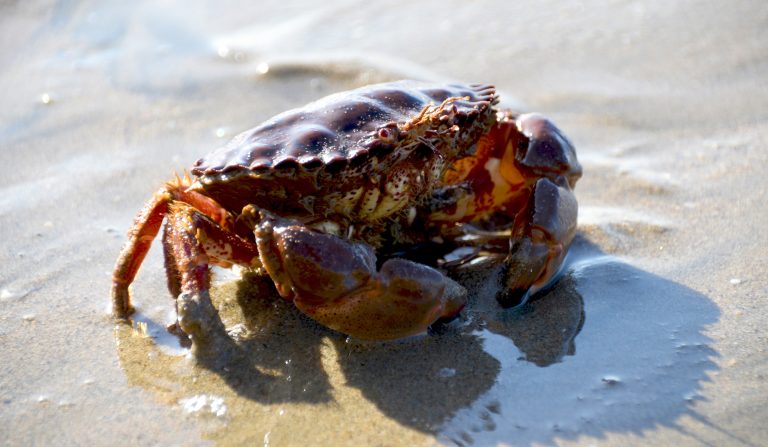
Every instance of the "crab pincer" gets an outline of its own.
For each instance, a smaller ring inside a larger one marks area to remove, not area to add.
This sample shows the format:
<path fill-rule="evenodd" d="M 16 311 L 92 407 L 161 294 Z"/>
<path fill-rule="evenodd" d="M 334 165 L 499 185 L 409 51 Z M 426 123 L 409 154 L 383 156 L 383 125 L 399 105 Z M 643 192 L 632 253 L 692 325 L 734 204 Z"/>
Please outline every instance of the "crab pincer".
<path fill-rule="evenodd" d="M 358 338 L 383 340 L 400 338 L 424 332 L 437 319 L 454 317 L 465 305 L 466 289 L 434 268 L 404 259 L 396 258 L 385 260 L 377 272 L 376 255 L 370 246 L 307 228 L 297 222 L 281 219 L 262 211 L 262 218 L 255 231 L 256 238 L 263 266 L 273 280 L 280 294 L 290 300 L 304 313 L 327 327 Z"/>

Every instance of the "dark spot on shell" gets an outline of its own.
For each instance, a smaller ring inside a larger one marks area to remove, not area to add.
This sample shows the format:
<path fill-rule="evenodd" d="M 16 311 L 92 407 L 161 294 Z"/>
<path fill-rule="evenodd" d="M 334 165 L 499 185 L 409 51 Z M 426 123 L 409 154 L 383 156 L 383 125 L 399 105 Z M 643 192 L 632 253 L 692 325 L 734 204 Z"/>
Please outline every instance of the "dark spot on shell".
<path fill-rule="evenodd" d="M 253 158 L 252 164 L 256 162 L 255 160 L 261 158 L 266 158 L 270 159 L 274 158 L 277 153 L 277 149 L 272 146 L 259 146 L 261 147 L 256 147 L 252 149 L 251 153 L 249 155 Z M 243 161 L 249 161 L 247 155 Z"/>
<path fill-rule="evenodd" d="M 337 144 L 338 137 L 336 133 L 324 126 L 317 124 L 308 124 L 299 126 L 292 132 L 292 136 L 287 146 L 285 153 L 296 156 L 300 156 L 307 153 L 314 154 L 320 153 L 325 148 Z"/>
<path fill-rule="evenodd" d="M 385 143 L 380 141 L 373 141 L 369 146 L 369 151 L 370 155 L 378 158 L 382 158 L 392 153 L 395 148 L 395 145 Z"/>
<path fill-rule="evenodd" d="M 415 95 L 400 89 L 380 89 L 367 95 L 369 98 L 380 101 L 387 104 L 393 108 L 398 108 L 402 110 L 415 110 L 423 106 L 424 100 Z"/>
<path fill-rule="evenodd" d="M 306 155 L 299 158 L 299 162 L 301 166 L 308 170 L 317 169 L 323 165 L 323 161 L 319 157 L 310 155 Z"/>
<path fill-rule="evenodd" d="M 330 173 L 337 173 L 344 169 L 347 165 L 348 161 L 348 158 L 338 155 L 332 157 L 326 161 L 326 171 Z"/>
<path fill-rule="evenodd" d="M 364 164 L 370 159 L 370 155 L 368 150 L 364 149 L 361 149 L 351 154 L 350 160 L 349 162 L 351 167 L 358 167 Z"/>
<path fill-rule="evenodd" d="M 363 128 L 368 127 L 381 119 L 385 112 L 381 106 L 375 102 L 362 101 L 349 101 L 338 108 L 329 115 L 330 123 L 336 127 L 338 131 L 348 133 Z"/>
<path fill-rule="evenodd" d="M 283 156 L 285 157 L 280 157 L 275 160 L 273 167 L 274 169 L 283 170 L 295 169 L 299 166 L 298 162 L 294 157 L 290 156 Z"/>
<path fill-rule="evenodd" d="M 250 164 L 251 169 L 256 170 L 267 168 L 271 168 L 272 164 L 272 160 L 268 158 L 260 158 L 255 160 Z"/>
<path fill-rule="evenodd" d="M 436 102 L 440 103 L 449 97 L 454 96 L 449 91 L 442 89 L 434 88 L 432 89 L 427 89 L 423 90 L 423 93 L 431 98 Z"/>

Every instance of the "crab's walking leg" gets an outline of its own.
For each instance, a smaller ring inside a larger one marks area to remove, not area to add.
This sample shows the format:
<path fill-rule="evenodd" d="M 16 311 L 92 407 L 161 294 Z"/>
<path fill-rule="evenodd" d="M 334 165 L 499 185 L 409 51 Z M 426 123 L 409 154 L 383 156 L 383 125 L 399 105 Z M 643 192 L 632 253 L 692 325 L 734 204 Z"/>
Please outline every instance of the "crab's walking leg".
<path fill-rule="evenodd" d="M 112 302 L 113 315 L 120 319 L 127 319 L 133 311 L 130 301 L 128 287 L 134 279 L 142 262 L 146 255 L 163 222 L 171 195 L 167 189 L 163 188 L 154 195 L 144 206 L 135 219 L 133 224 L 128 233 L 128 238 L 119 256 L 113 273 Z"/>
<path fill-rule="evenodd" d="M 162 239 L 164 257 L 167 280 L 167 286 L 171 296 L 175 298 L 178 297 L 181 292 L 181 275 L 178 269 L 179 263 L 175 253 L 174 246 L 178 239 L 176 236 L 174 226 L 167 223 L 165 224 Z"/>
<path fill-rule="evenodd" d="M 322 324 L 346 334 L 363 339 L 395 339 L 423 332 L 438 319 L 455 316 L 464 307 L 466 291 L 462 287 L 433 268 L 402 259 L 388 259 L 377 272 L 375 254 L 369 246 L 311 230 L 294 222 L 275 219 L 262 212 L 262 220 L 255 231 L 262 263 L 278 287 L 278 291 L 286 298 L 293 298 L 295 305 L 303 312 Z"/>
<path fill-rule="evenodd" d="M 225 229 L 197 209 L 185 203 L 173 201 L 169 204 L 166 228 L 163 242 L 167 265 L 169 289 L 177 298 L 177 314 L 179 328 L 190 336 L 195 347 L 199 348 L 209 341 L 211 334 L 220 333 L 223 327 L 211 302 L 208 292 L 210 285 L 209 263 L 233 263 L 250 267 L 258 264 L 258 253 L 256 245 Z"/>
<path fill-rule="evenodd" d="M 229 227 L 229 214 L 211 199 L 197 192 L 188 190 L 190 179 L 186 177 L 168 183 L 157 192 L 153 196 L 144 206 L 136 217 L 128 233 L 128 238 L 118 258 L 113 272 L 112 301 L 113 315 L 119 319 L 127 319 L 133 311 L 130 301 L 128 287 L 133 281 L 149 249 L 152 242 L 156 236 L 168 211 L 170 201 L 179 201 L 188 203 L 200 212 L 208 216 L 225 228 Z M 169 273 L 169 287 L 173 293 L 172 276 L 178 275 Z"/>

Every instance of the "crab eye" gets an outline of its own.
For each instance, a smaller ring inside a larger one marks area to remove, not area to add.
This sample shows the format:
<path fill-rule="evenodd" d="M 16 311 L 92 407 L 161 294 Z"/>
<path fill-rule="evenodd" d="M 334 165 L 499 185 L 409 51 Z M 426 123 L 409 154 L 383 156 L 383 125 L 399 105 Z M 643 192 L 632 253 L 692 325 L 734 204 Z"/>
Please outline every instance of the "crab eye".
<path fill-rule="evenodd" d="M 381 141 L 385 143 L 393 143 L 396 139 L 396 131 L 392 129 L 386 128 L 381 128 L 378 132 L 378 136 Z"/>

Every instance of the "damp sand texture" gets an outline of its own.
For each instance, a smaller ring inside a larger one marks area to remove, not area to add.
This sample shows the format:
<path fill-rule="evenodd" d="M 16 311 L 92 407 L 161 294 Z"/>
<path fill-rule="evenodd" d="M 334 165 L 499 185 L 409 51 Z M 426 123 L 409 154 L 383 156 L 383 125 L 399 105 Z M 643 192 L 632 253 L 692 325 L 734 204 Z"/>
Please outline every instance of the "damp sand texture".
<path fill-rule="evenodd" d="M 0 307 L 0 444 L 5 445 L 622 445 L 768 445 L 768 399 L 767 278 L 768 104 L 768 6 L 762 2 L 650 2 L 389 2 L 385 5 L 344 2 L 262 2 L 249 8 L 229 2 L 202 3 L 5 2 L 0 7 L 0 81 L 3 103 L 0 113 Z M 394 343 L 359 343 L 320 327 L 277 298 L 263 279 L 218 271 L 213 296 L 238 350 L 221 365 L 194 365 L 164 328 L 172 302 L 166 290 L 161 249 L 153 247 L 133 287 L 138 324 L 115 327 L 109 315 L 110 272 L 136 210 L 163 182 L 233 136 L 275 114 L 337 91 L 399 78 L 495 83 L 511 107 L 546 113 L 573 139 L 586 173 L 575 189 L 580 205 L 579 233 L 565 276 L 550 290 L 517 311 L 502 311 L 495 302 L 494 269 L 469 272 L 460 279 L 471 289 L 470 306 L 459 321 L 442 332 Z"/>

